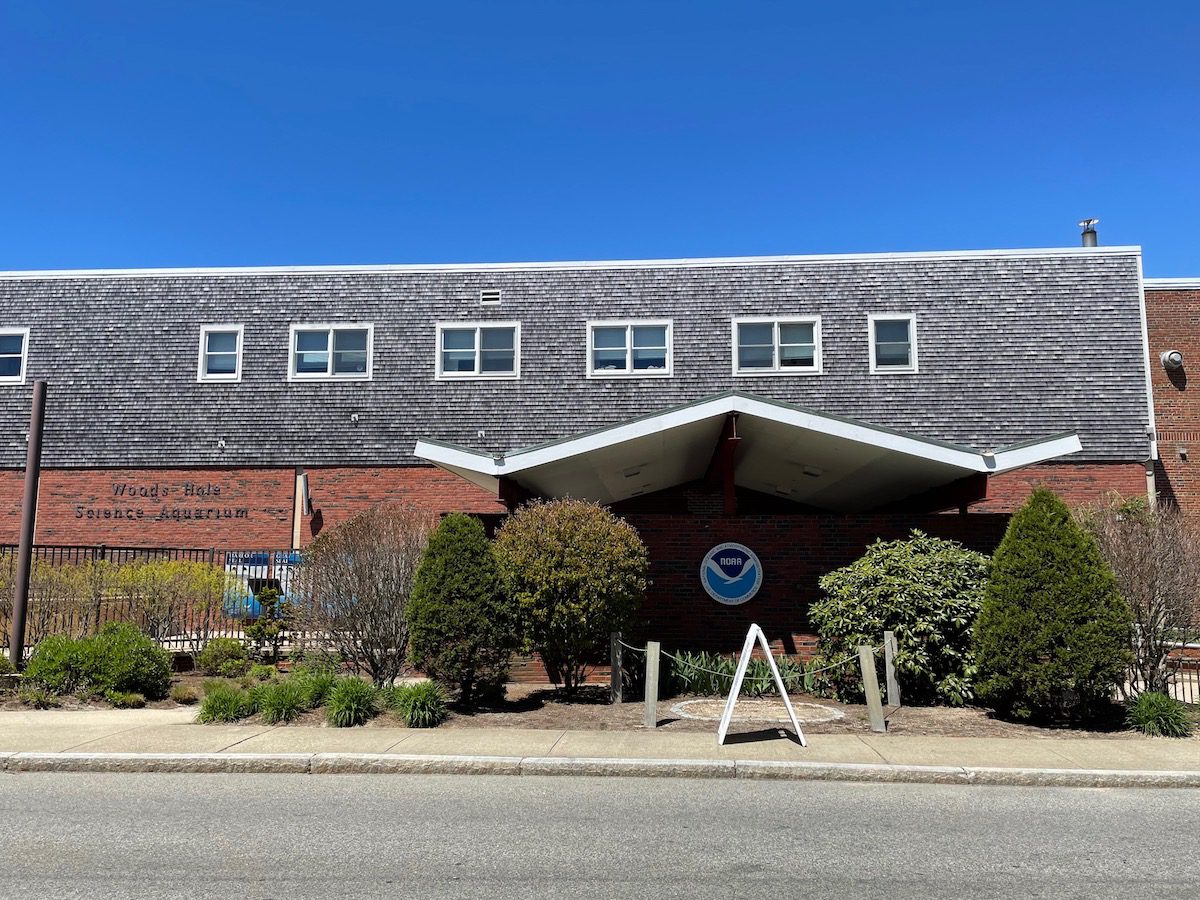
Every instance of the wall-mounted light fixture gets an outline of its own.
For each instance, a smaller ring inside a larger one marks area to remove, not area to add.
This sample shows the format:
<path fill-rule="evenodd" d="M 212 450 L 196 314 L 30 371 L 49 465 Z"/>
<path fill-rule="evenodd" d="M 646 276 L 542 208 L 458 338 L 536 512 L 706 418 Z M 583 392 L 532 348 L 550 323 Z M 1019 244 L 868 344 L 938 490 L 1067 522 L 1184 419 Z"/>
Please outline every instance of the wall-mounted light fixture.
<path fill-rule="evenodd" d="M 1170 371 L 1175 371 L 1181 369 L 1183 365 L 1183 355 L 1181 351 L 1172 349 L 1164 351 L 1160 354 L 1160 361 L 1165 370 Z"/>

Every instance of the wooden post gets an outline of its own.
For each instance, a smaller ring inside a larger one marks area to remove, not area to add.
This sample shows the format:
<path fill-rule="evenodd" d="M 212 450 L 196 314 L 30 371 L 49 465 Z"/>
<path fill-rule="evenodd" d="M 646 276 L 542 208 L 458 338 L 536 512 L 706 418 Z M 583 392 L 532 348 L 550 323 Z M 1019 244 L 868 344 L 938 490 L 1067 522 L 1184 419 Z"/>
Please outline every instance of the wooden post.
<path fill-rule="evenodd" d="M 646 651 L 645 704 L 643 723 L 646 728 L 656 728 L 657 722 L 657 710 L 660 652 L 660 643 L 655 641 L 648 641 Z"/>
<path fill-rule="evenodd" d="M 871 730 L 878 733 L 884 733 L 886 729 L 886 721 L 883 714 L 882 701 L 877 676 L 872 648 L 860 644 L 858 651 Z"/>
<path fill-rule="evenodd" d="M 623 703 L 622 645 L 621 644 L 621 632 L 611 632 L 610 637 L 610 702 L 616 704 Z"/>
<path fill-rule="evenodd" d="M 901 696 L 895 672 L 895 656 L 897 652 L 897 645 L 894 632 L 890 631 L 884 631 L 884 640 L 885 671 L 886 687 L 886 701 L 889 709 L 898 709 L 901 705 Z"/>

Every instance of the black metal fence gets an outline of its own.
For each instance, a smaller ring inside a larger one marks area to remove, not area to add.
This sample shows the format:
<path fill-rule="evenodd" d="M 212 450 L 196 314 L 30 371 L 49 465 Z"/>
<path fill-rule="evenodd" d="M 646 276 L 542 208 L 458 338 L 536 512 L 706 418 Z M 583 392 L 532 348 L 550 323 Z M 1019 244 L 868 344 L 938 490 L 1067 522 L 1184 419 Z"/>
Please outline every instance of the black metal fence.
<path fill-rule="evenodd" d="M 94 633 L 109 622 L 130 621 L 148 633 L 166 649 L 196 653 L 213 637 L 242 637 L 243 625 L 260 613 L 255 595 L 265 587 L 274 587 L 285 598 L 290 598 L 294 572 L 301 559 L 299 550 L 282 550 L 157 547 L 151 548 L 63 545 L 38 545 L 34 549 L 26 632 L 27 649 L 51 633 L 78 636 Z M 0 647 L 8 648 L 17 546 L 0 544 Z"/>

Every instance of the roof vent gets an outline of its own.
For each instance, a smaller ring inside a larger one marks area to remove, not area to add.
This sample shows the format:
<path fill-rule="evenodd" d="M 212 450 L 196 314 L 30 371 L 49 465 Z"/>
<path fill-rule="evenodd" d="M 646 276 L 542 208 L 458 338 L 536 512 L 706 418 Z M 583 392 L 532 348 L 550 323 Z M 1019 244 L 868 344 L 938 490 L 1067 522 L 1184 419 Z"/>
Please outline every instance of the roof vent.
<path fill-rule="evenodd" d="M 480 300 L 481 304 L 499 304 L 501 301 L 501 289 L 482 289 L 480 292 Z"/>
<path fill-rule="evenodd" d="M 1077 224 L 1083 229 L 1081 237 L 1083 247 L 1096 247 L 1098 243 L 1098 237 L 1095 226 L 1099 222 L 1099 218 L 1086 218 Z"/>

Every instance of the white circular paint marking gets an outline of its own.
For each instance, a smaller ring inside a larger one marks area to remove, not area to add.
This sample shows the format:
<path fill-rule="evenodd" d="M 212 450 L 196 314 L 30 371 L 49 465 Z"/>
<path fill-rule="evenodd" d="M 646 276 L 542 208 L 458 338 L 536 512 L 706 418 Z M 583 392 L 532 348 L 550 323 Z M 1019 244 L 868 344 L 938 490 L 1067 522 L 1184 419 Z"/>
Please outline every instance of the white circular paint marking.
<path fill-rule="evenodd" d="M 777 699 L 740 699 L 734 711 L 733 721 L 766 722 L 790 722 L 781 700 Z M 671 712 L 683 718 L 706 721 L 720 721 L 725 701 L 721 699 L 701 698 L 682 702 L 671 707 Z M 844 719 L 844 713 L 836 708 L 813 703 L 792 702 L 797 718 L 803 724 L 815 724 Z"/>

